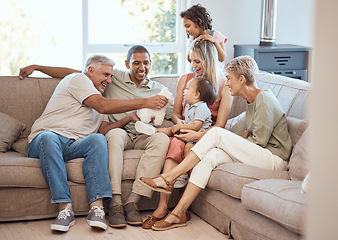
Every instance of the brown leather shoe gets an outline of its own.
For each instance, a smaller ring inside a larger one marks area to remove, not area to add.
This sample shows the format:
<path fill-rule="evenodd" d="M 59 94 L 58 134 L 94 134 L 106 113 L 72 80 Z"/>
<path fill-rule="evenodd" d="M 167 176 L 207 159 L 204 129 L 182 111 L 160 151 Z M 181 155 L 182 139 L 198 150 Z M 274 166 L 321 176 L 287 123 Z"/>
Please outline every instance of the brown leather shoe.
<path fill-rule="evenodd" d="M 159 231 L 173 229 L 171 228 L 183 227 L 187 225 L 187 216 L 188 215 L 184 214 L 180 217 L 177 215 L 173 213 L 169 213 L 167 217 L 164 219 L 160 221 L 155 222 L 155 223 L 152 227 L 153 230 L 157 230 Z M 180 221 L 177 223 L 170 223 L 166 221 L 166 220 L 169 215 L 172 215 L 176 217 Z"/>
<path fill-rule="evenodd" d="M 147 229 L 151 229 L 155 222 L 159 221 L 165 218 L 168 214 L 168 212 L 165 212 L 167 213 L 163 216 L 165 217 L 159 218 L 156 217 L 152 215 L 145 216 L 147 217 L 144 221 L 142 225 L 142 228 Z"/>
<path fill-rule="evenodd" d="M 123 206 L 121 205 L 116 205 L 114 206 L 109 208 L 108 218 L 109 220 L 109 226 L 116 228 L 121 228 L 127 226 L 124 214 Z"/>
<path fill-rule="evenodd" d="M 142 177 L 139 179 L 138 180 L 141 184 L 154 191 L 161 192 L 167 194 L 171 194 L 173 190 L 173 186 L 174 184 L 167 181 L 162 175 L 158 175 L 158 176 L 152 178 L 148 178 Z M 165 182 L 167 186 L 165 188 L 157 186 L 158 185 L 152 180 L 159 177 L 161 177 Z"/>
<path fill-rule="evenodd" d="M 128 224 L 133 225 L 140 225 L 143 223 L 141 214 L 139 212 L 137 205 L 137 203 L 133 202 L 132 202 L 125 204 L 123 207 L 124 213 Z"/>

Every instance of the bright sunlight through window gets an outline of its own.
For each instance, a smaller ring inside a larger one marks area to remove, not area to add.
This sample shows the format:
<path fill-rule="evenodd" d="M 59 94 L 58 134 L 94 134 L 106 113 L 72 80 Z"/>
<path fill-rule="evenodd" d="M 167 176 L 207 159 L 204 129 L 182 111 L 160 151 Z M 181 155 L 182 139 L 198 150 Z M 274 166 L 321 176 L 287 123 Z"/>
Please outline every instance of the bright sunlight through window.
<path fill-rule="evenodd" d="M 186 70 L 186 39 L 179 14 L 185 7 L 185 0 L 63 0 L 57 1 L 35 0 L 0 0 L 0 38 L 1 42 L 0 49 L 0 75 L 18 75 L 19 68 L 32 64 L 36 64 L 69 67 L 81 70 L 87 57 L 93 54 L 103 54 L 114 59 L 117 68 L 125 70 L 126 53 L 130 47 L 136 44 L 143 44 L 151 54 L 152 66 L 150 75 L 165 74 L 180 74 Z M 40 72 L 35 72 L 33 76 L 42 76 Z"/>

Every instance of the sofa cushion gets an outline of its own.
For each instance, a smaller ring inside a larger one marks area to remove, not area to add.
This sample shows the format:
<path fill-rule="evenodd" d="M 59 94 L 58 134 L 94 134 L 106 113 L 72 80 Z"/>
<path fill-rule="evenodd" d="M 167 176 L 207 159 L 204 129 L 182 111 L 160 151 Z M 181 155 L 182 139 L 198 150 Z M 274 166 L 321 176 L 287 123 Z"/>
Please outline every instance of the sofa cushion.
<path fill-rule="evenodd" d="M 296 80 L 280 75 L 273 75 L 265 72 L 261 72 L 257 78 L 257 83 L 258 87 L 264 90 L 269 88 L 274 94 L 281 104 L 282 107 L 288 117 L 295 117 L 301 119 L 305 119 L 307 115 L 307 104 L 309 96 L 311 85 L 309 82 Z"/>
<path fill-rule="evenodd" d="M 291 179 L 291 180 L 302 181 L 305 177 L 306 175 L 309 171 L 309 148 L 307 144 L 308 144 L 309 134 L 309 129 L 307 129 L 303 134 L 296 144 L 294 148 L 288 165 L 289 175 Z"/>
<path fill-rule="evenodd" d="M 28 139 L 26 136 L 25 138 L 21 138 L 13 143 L 12 148 L 14 150 L 17 152 L 21 153 L 26 155 L 26 151 L 28 144 Z"/>
<path fill-rule="evenodd" d="M 28 77 L 21 81 L 18 76 L 1 76 L 0 79 L 1 83 L 0 94 L 0 102 L 6 104 L 0 104 L 0 111 L 5 113 L 11 116 L 21 122 L 25 124 L 26 128 L 23 132 L 19 139 L 28 137 L 30 133 L 31 127 L 37 118 L 41 115 L 55 88 L 61 79 L 55 78 L 40 78 Z"/>
<path fill-rule="evenodd" d="M 263 169 L 252 166 L 246 164 L 238 163 L 226 163 L 221 165 L 214 169 L 210 177 L 207 187 L 216 190 L 220 191 L 235 198 L 241 199 L 241 192 L 244 185 L 261 179 L 288 179 L 288 175 L 287 171 L 275 171 Z"/>
<path fill-rule="evenodd" d="M 40 165 L 40 160 L 36 158 L 27 158 L 24 154 L 12 151 L 8 151 L 5 153 L 0 153 L 0 187 L 28 187 L 45 188 L 49 188 L 43 176 Z M 68 180 L 77 183 L 85 183 L 84 178 L 82 172 L 82 158 L 79 158 L 68 161 L 66 165 Z"/>
<path fill-rule="evenodd" d="M 20 153 L 12 151 L 8 151 L 5 153 L 0 153 L 0 187 L 26 187 L 49 188 L 43 176 L 40 166 L 40 160 L 35 158 L 29 158 Z M 140 157 L 144 152 L 144 150 L 128 150 L 124 152 L 124 165 L 122 177 L 123 180 L 134 180 L 136 171 Z M 85 184 L 85 182 L 82 171 L 83 158 L 78 158 L 69 161 L 66 163 L 67 175 L 69 181 L 81 184 Z"/>
<path fill-rule="evenodd" d="M 23 154 L 16 152 L 12 151 L 8 151 L 5 153 L 0 153 L 0 187 L 26 187 L 49 188 L 43 176 L 40 166 L 40 160 L 35 158 L 28 158 Z M 122 179 L 134 180 L 136 171 L 140 157 L 145 152 L 142 150 L 127 150 L 124 154 L 124 165 Z M 68 180 L 72 182 L 81 184 L 85 184 L 85 182 L 82 171 L 83 158 L 78 158 L 68 161 L 66 164 L 67 174 Z"/>
<path fill-rule="evenodd" d="M 232 102 L 232 104 L 230 112 L 228 117 L 229 119 L 233 118 L 246 111 L 246 101 L 243 97 L 239 96 L 234 96 Z"/>
<path fill-rule="evenodd" d="M 151 80 L 156 81 L 162 84 L 168 88 L 171 93 L 172 93 L 174 97 L 176 96 L 176 92 L 177 84 L 179 77 L 178 75 L 167 75 L 165 76 L 155 76 L 151 77 Z"/>
<path fill-rule="evenodd" d="M 299 234 L 303 234 L 305 221 L 306 203 L 307 199 L 305 194 L 301 194 L 301 181 L 293 181 L 277 179 L 267 179 L 247 184 L 243 187 L 242 194 L 242 202 L 247 209 L 254 211 L 262 215 L 279 223 L 288 229 Z"/>
<path fill-rule="evenodd" d="M 11 148 L 14 141 L 18 138 L 25 128 L 25 125 L 19 121 L 12 117 L 2 112 L 0 112 L 0 150 L 1 152 L 5 152 Z"/>
<path fill-rule="evenodd" d="M 242 112 L 242 113 L 235 117 L 227 120 L 227 122 L 224 128 L 230 130 L 241 118 L 245 117 L 246 112 Z"/>
<path fill-rule="evenodd" d="M 40 160 L 33 158 L 28 158 L 23 154 L 16 152 L 12 151 L 8 151 L 5 153 L 0 153 L 0 187 L 28 187 L 45 188 L 49 188 L 44 178 L 40 166 Z"/>
<path fill-rule="evenodd" d="M 127 150 L 125 151 L 124 152 L 124 164 L 123 162 L 124 168 L 123 166 L 122 180 L 134 180 L 135 178 L 136 171 L 140 158 L 144 152 L 144 150 Z M 66 165 L 68 180 L 73 182 L 76 183 L 85 183 L 85 182 L 82 171 L 82 158 L 78 158 L 80 159 L 75 159 L 70 161 L 66 163 Z"/>
<path fill-rule="evenodd" d="M 308 120 L 304 119 L 300 119 L 292 117 L 287 117 L 287 121 L 288 131 L 289 131 L 293 146 L 294 147 L 304 132 L 307 128 L 309 124 Z"/>

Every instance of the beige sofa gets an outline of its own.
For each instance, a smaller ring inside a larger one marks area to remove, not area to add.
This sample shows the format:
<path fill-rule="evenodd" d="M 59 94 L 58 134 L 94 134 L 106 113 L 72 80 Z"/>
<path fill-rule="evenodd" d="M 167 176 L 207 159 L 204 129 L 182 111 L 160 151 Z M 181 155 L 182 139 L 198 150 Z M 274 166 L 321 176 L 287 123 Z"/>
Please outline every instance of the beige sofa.
<path fill-rule="evenodd" d="M 259 87 L 263 89 L 271 89 L 281 103 L 288 116 L 289 129 L 295 147 L 291 156 L 288 171 L 276 172 L 264 170 L 238 163 L 224 164 L 215 169 L 211 176 L 207 188 L 201 192 L 191 207 L 192 211 L 230 238 L 237 239 L 300 239 L 304 229 L 306 195 L 301 194 L 301 183 L 307 172 L 306 140 L 307 130 L 306 111 L 305 107 L 309 93 L 310 84 L 302 81 L 265 73 L 261 73 L 258 82 Z M 50 192 L 41 172 L 39 160 L 25 157 L 25 149 L 31 126 L 36 118 L 40 116 L 54 89 L 60 80 L 55 78 L 28 78 L 20 81 L 17 77 L 9 77 L 1 76 L 0 82 L 0 145 L 0 156 L 0 221 L 26 220 L 53 217 L 57 215 L 57 206 L 50 204 Z M 74 159 L 66 164 L 72 200 L 76 214 L 86 214 L 88 210 L 86 190 L 82 170 L 81 159 Z M 130 192 L 135 175 L 137 163 L 143 151 L 137 150 L 127 150 L 124 155 L 123 188 L 122 199 L 126 199 Z M 245 110 L 245 101 L 235 96 L 230 117 L 235 117 L 227 122 L 228 129 L 238 120 L 238 115 Z M 153 78 L 167 86 L 174 94 L 178 76 L 160 76 Z M 154 193 L 152 199 L 142 198 L 139 205 L 140 210 L 154 209 L 158 201 L 158 193 Z M 175 190 L 171 200 L 171 206 L 175 205 L 179 198 L 180 190 Z"/>

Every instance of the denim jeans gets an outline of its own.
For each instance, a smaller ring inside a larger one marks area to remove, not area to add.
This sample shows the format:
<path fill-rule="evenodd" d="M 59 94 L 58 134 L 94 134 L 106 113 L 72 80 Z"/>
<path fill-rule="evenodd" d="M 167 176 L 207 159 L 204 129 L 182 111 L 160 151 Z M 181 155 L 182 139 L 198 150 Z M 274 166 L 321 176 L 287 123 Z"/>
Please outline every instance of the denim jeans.
<path fill-rule="evenodd" d="M 50 188 L 52 198 L 51 203 L 71 202 L 69 186 L 67 180 L 67 175 L 65 163 L 70 160 L 77 158 L 84 158 L 82 170 L 86 185 L 89 203 L 102 198 L 110 198 L 112 193 L 108 171 L 108 154 L 106 138 L 100 134 L 92 134 L 83 139 L 76 140 L 65 137 L 50 131 L 46 131 L 37 135 L 29 144 L 27 150 L 27 156 L 40 159 L 41 168 L 45 179 Z"/>

